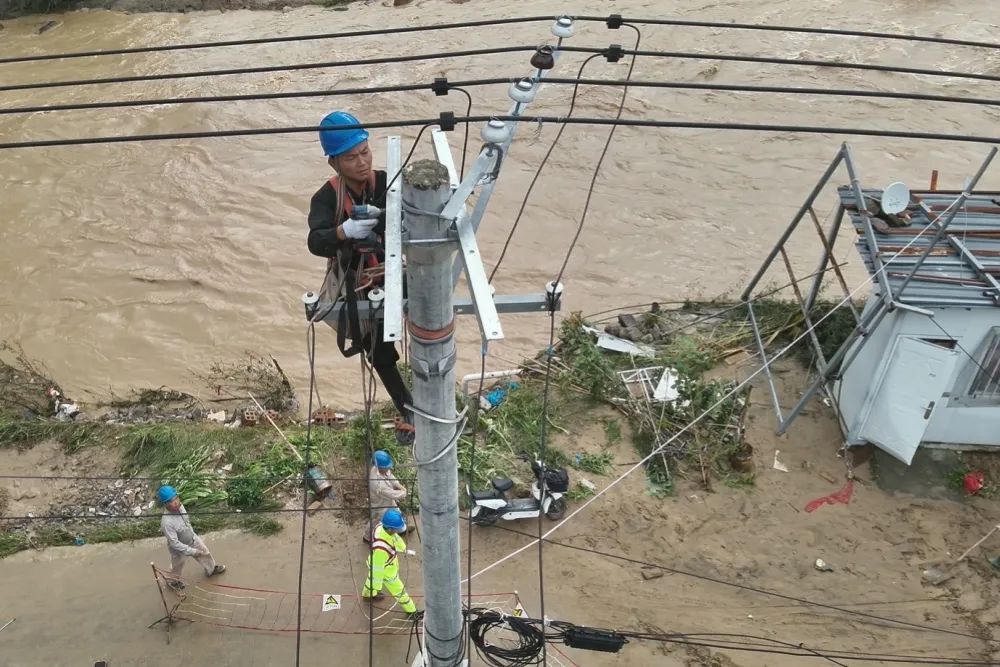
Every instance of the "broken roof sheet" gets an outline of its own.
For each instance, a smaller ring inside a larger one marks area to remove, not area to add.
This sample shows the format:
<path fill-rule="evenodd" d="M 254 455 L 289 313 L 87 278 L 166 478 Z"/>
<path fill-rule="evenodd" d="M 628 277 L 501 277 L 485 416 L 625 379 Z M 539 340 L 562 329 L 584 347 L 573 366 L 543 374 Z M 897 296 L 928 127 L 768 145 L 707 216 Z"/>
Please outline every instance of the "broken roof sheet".
<path fill-rule="evenodd" d="M 886 275 L 896 300 L 916 306 L 975 306 L 1000 307 L 1000 193 L 979 193 L 972 195 L 950 224 L 946 236 L 938 242 L 901 296 L 897 291 L 932 241 L 937 231 L 934 224 L 914 240 L 935 216 L 942 215 L 954 203 L 960 193 L 951 191 L 913 192 L 908 211 L 912 217 L 910 224 L 904 227 L 890 227 L 887 232 L 874 232 L 875 248 L 870 247 L 865 231 L 865 219 L 859 212 L 850 186 L 843 186 L 837 191 L 858 235 L 857 248 L 871 276 L 877 272 L 873 258 L 877 255 L 886 264 Z M 864 190 L 863 194 L 876 202 L 881 198 L 882 190 Z M 878 281 L 873 281 L 877 292 L 879 287 Z"/>

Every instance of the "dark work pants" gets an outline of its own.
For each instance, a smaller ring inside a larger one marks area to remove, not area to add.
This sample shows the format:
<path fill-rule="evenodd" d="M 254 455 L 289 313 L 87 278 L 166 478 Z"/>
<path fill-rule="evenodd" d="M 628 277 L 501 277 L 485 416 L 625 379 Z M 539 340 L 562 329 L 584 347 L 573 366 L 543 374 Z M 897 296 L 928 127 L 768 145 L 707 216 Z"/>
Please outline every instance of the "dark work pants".
<path fill-rule="evenodd" d="M 407 421 L 411 422 L 411 416 L 404 405 L 408 404 L 412 405 L 412 397 L 396 365 L 400 357 L 397 352 L 394 343 L 383 341 L 381 327 L 378 327 L 374 344 L 370 335 L 365 340 L 364 348 L 370 352 L 370 358 L 374 369 L 400 415 Z"/>

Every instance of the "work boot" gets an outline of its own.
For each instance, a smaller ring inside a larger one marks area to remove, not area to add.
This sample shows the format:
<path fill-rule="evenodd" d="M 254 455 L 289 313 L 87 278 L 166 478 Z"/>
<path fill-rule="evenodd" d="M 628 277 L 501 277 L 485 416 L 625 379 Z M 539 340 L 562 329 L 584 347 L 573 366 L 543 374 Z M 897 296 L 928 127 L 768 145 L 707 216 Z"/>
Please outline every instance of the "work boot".
<path fill-rule="evenodd" d="M 416 622 L 422 619 L 423 612 L 419 610 L 416 610 L 412 612 L 408 612 L 406 617 L 408 621 Z"/>
<path fill-rule="evenodd" d="M 207 575 L 210 577 L 221 574 L 226 571 L 226 566 L 219 564 L 215 566 L 212 572 Z"/>
<path fill-rule="evenodd" d="M 373 601 L 380 601 L 385 598 L 385 594 L 381 591 L 373 596 L 361 596 L 365 599 L 369 599 Z"/>

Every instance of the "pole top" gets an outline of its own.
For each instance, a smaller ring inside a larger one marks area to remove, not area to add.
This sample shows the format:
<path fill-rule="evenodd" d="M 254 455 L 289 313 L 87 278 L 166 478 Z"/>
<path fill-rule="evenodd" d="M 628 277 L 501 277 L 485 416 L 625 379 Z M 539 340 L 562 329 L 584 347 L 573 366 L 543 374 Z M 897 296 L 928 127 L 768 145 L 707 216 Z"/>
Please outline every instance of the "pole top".
<path fill-rule="evenodd" d="M 412 162 L 403 173 L 403 180 L 409 186 L 425 190 L 436 189 L 449 184 L 449 176 L 447 168 L 435 160 L 425 159 Z"/>

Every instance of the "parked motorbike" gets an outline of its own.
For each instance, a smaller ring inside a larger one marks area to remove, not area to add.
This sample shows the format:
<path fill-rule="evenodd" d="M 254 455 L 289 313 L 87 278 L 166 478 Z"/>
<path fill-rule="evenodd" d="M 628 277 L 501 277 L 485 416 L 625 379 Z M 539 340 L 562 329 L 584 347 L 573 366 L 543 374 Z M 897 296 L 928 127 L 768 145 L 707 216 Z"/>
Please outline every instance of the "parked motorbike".
<path fill-rule="evenodd" d="M 545 468 L 544 498 L 541 491 L 543 465 L 537 457 L 530 465 L 535 478 L 531 487 L 531 496 L 527 498 L 511 498 L 507 495 L 514 485 L 513 480 L 502 478 L 492 479 L 492 488 L 484 491 L 472 491 L 467 484 L 467 492 L 470 498 L 471 510 L 470 514 L 472 522 L 481 526 L 489 526 L 501 519 L 510 520 L 529 518 L 537 518 L 541 512 L 550 520 L 559 520 L 564 516 L 566 505 L 565 495 L 569 487 L 569 476 L 566 468 Z"/>

